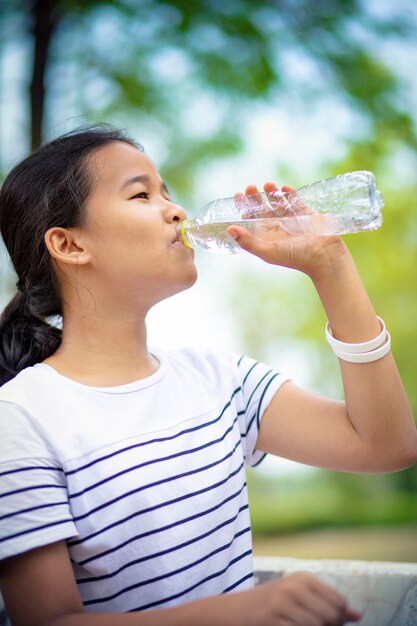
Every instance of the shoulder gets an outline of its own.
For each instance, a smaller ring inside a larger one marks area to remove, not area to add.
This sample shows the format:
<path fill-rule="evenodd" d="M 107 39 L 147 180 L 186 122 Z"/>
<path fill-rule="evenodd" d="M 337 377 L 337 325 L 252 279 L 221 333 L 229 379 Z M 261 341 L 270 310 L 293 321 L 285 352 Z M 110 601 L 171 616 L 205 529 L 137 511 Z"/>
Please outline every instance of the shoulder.
<path fill-rule="evenodd" d="M 177 376 L 178 386 L 188 386 L 200 382 L 207 388 L 214 390 L 232 386 L 242 388 L 246 394 L 251 394 L 254 390 L 267 384 L 269 386 L 273 381 L 272 388 L 276 390 L 288 377 L 283 373 L 274 369 L 262 362 L 245 355 L 240 355 L 230 352 L 203 350 L 196 350 L 186 349 L 163 353 L 163 358 L 172 374 Z"/>
<path fill-rule="evenodd" d="M 47 385 L 42 368 L 36 366 L 32 366 L 24 369 L 12 379 L 0 387 L 0 401 L 7 401 L 19 404 L 29 397 L 35 392 L 40 393 L 43 385 Z"/>
<path fill-rule="evenodd" d="M 33 407 L 35 399 L 43 398 L 44 400 L 52 394 L 50 381 L 44 379 L 44 374 L 41 368 L 29 367 L 22 371 L 15 377 L 0 388 L 0 429 L 2 433 L 0 444 L 0 456 L 2 461 L 9 458 L 18 458 L 28 456 L 49 456 L 48 445 L 45 438 L 45 432 L 36 416 L 36 412 Z M 51 417 L 46 413 L 43 420 L 46 424 Z"/>
<path fill-rule="evenodd" d="M 35 392 L 38 388 L 32 376 L 32 372 L 33 368 L 30 367 L 22 371 L 15 377 L 0 388 L 0 420 L 2 432 L 19 429 L 26 428 L 31 419 L 29 409 L 30 404 L 28 400 Z"/>

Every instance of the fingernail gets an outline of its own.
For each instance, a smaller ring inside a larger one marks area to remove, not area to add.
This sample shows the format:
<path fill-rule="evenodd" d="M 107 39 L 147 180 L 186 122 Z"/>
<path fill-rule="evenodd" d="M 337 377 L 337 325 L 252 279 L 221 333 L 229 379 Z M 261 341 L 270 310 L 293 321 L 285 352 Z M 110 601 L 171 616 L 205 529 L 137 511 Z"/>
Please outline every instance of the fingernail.
<path fill-rule="evenodd" d="M 230 236 L 236 240 L 237 240 L 239 236 L 238 232 L 233 230 L 229 230 L 228 232 Z"/>

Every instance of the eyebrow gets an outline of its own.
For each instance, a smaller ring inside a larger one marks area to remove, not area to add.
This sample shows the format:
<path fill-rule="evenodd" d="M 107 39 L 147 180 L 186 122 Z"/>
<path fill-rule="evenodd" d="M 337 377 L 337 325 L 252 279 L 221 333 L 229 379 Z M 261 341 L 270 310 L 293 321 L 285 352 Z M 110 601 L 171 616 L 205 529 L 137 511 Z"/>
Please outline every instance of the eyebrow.
<path fill-rule="evenodd" d="M 136 175 L 134 176 L 129 178 L 125 180 L 121 188 L 121 192 L 122 191 L 126 188 L 136 183 L 140 183 L 149 184 L 150 182 L 150 177 L 147 175 Z M 169 196 L 169 191 L 165 183 L 162 180 L 161 187 Z"/>

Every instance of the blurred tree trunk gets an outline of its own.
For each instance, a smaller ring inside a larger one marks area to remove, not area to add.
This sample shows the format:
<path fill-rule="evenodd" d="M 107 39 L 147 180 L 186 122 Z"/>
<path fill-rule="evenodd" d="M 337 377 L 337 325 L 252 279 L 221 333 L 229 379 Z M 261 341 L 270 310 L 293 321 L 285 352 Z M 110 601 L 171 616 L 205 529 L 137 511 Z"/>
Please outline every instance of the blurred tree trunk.
<path fill-rule="evenodd" d="M 32 149 L 36 149 L 42 142 L 42 126 L 44 113 L 45 97 L 45 77 L 49 54 L 52 35 L 59 21 L 60 14 L 58 1 L 50 0 L 31 0 L 30 6 L 31 20 L 30 30 L 33 37 L 34 57 L 32 76 L 30 87 L 31 133 L 31 145 Z"/>

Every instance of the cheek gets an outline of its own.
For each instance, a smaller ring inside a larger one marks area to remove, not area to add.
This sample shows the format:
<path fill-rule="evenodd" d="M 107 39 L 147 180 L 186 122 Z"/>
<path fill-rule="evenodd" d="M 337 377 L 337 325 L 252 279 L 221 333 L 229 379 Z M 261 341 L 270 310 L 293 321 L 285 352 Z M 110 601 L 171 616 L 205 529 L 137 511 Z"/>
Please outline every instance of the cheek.
<path fill-rule="evenodd" d="M 109 266 L 109 262 L 114 265 L 114 268 L 127 279 L 130 277 L 135 280 L 157 280 L 161 276 L 169 274 L 172 268 L 172 264 L 166 249 L 165 243 L 157 239 L 153 233 L 141 228 L 137 229 L 132 228 L 123 233 L 119 232 L 113 236 L 113 240 L 109 248 L 104 250 L 105 263 Z"/>
<path fill-rule="evenodd" d="M 135 259 L 143 255 L 148 256 L 154 251 L 156 256 L 156 248 L 158 247 L 157 232 L 156 228 L 151 229 L 145 220 L 131 219 L 127 220 L 122 217 L 115 216 L 112 220 L 108 220 L 98 226 L 94 235 L 93 245 L 98 255 L 104 260 L 110 256 L 114 259 L 126 260 Z"/>

